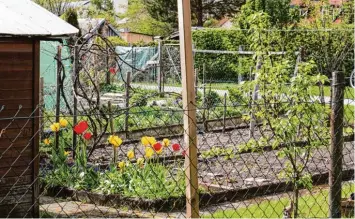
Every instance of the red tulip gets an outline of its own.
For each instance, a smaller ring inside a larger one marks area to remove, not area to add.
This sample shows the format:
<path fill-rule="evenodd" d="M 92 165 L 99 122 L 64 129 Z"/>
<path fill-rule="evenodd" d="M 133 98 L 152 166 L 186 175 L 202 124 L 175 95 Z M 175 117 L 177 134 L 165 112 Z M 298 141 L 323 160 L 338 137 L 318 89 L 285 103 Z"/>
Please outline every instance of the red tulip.
<path fill-rule="evenodd" d="M 176 143 L 172 145 L 173 152 L 174 151 L 179 151 L 180 149 L 180 145 Z"/>
<path fill-rule="evenodd" d="M 75 125 L 73 129 L 76 134 L 82 134 L 88 129 L 88 125 L 87 121 L 83 121 L 79 122 L 76 126 Z"/>
<path fill-rule="evenodd" d="M 153 147 L 155 151 L 160 151 L 162 148 L 162 144 L 159 142 L 155 142 L 157 143 L 153 144 Z"/>
<path fill-rule="evenodd" d="M 90 140 L 92 136 L 92 133 L 88 132 L 86 132 L 83 136 L 84 139 L 86 140 Z"/>
<path fill-rule="evenodd" d="M 116 75 L 116 69 L 114 67 L 110 67 L 112 68 L 109 68 L 109 72 L 114 75 L 115 73 Z"/>
<path fill-rule="evenodd" d="M 187 155 L 186 150 L 183 150 L 182 152 L 182 156 L 186 156 Z"/>

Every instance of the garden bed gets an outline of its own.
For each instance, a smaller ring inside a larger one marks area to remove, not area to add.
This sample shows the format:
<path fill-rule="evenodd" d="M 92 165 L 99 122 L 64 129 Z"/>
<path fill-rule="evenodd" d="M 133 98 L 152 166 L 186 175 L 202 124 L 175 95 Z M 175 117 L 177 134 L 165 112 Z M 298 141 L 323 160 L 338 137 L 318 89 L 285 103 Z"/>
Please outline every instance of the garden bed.
<path fill-rule="evenodd" d="M 137 198 L 125 197 L 117 194 L 109 195 L 100 194 L 88 191 L 79 191 L 74 189 L 62 187 L 50 187 L 45 189 L 46 190 L 45 194 L 54 197 L 69 198 L 74 201 L 78 201 L 98 205 L 110 207 L 128 207 L 132 209 L 138 209 L 151 210 L 157 212 L 162 212 L 181 211 L 185 209 L 186 205 L 186 200 L 185 196 L 154 199 Z M 236 189 L 229 189 L 223 188 L 222 190 L 211 193 L 201 193 L 199 202 L 201 207 L 205 207 L 220 204 L 225 202 L 229 202 L 245 200 L 267 195 L 288 192 L 293 190 L 292 185 L 286 182 L 280 182 L 276 183 L 271 183 L 259 186 L 252 186 Z M 328 182 L 328 172 L 311 175 L 315 185 L 322 185 Z M 349 169 L 344 171 L 343 172 L 343 181 L 354 179 L 354 169 Z M 201 187 L 210 190 L 216 189 L 219 185 L 212 185 L 200 184 Z M 43 186 L 41 194 L 43 193 L 44 187 Z"/>

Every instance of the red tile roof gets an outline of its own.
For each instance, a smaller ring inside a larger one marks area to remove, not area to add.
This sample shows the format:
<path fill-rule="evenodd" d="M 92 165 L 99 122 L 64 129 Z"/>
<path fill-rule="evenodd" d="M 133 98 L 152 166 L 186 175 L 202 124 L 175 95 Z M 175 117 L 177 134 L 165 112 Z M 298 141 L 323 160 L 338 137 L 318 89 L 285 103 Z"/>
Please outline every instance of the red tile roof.
<path fill-rule="evenodd" d="M 343 3 L 347 1 L 348 0 L 329 0 L 329 4 L 335 6 L 339 6 L 343 4 Z M 304 0 L 291 0 L 291 5 L 303 6 L 302 5 L 304 4 Z M 317 1 L 313 0 L 315 3 L 319 1 Z"/>
<path fill-rule="evenodd" d="M 346 2 L 346 0 L 329 0 L 329 4 L 332 5 L 337 6 L 341 6 L 342 4 Z"/>

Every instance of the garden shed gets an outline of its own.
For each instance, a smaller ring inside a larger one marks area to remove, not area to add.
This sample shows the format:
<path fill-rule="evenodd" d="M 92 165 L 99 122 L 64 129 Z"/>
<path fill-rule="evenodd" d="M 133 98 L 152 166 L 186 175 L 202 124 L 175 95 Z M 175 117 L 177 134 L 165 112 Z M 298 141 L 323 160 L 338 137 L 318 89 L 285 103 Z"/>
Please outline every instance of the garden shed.
<path fill-rule="evenodd" d="M 39 191 L 39 157 L 38 150 L 40 130 L 39 117 L 39 97 L 40 40 L 56 40 L 68 37 L 77 33 L 77 29 L 33 2 L 28 0 L 0 0 L 0 217 L 39 217 L 38 195 Z"/>

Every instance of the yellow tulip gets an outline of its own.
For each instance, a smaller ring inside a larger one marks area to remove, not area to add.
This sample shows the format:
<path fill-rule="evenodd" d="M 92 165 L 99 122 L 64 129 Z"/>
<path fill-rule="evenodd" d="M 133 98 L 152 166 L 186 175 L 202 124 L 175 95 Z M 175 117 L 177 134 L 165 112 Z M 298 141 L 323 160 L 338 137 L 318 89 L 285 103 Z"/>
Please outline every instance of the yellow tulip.
<path fill-rule="evenodd" d="M 156 143 L 156 139 L 153 137 L 148 137 L 148 141 L 150 145 L 152 145 Z"/>
<path fill-rule="evenodd" d="M 148 146 L 149 144 L 148 137 L 147 136 L 143 136 L 141 139 L 141 142 L 143 146 Z"/>
<path fill-rule="evenodd" d="M 152 157 L 154 154 L 154 150 L 150 147 L 146 147 L 145 152 L 145 157 L 148 158 Z"/>
<path fill-rule="evenodd" d="M 60 126 L 64 128 L 68 125 L 68 121 L 66 119 L 62 118 L 59 120 L 59 122 Z"/>
<path fill-rule="evenodd" d="M 51 142 L 51 140 L 47 138 L 43 140 L 43 141 L 45 145 L 49 145 Z"/>
<path fill-rule="evenodd" d="M 119 147 L 122 143 L 122 139 L 117 136 L 113 135 L 111 135 L 108 139 L 109 143 L 113 145 L 115 148 Z"/>
<path fill-rule="evenodd" d="M 126 164 L 124 161 L 122 161 L 118 163 L 118 167 L 122 170 L 125 168 Z"/>
<path fill-rule="evenodd" d="M 128 151 L 127 156 L 129 159 L 133 159 L 135 155 L 133 150 L 129 150 L 131 151 Z"/>
<path fill-rule="evenodd" d="M 58 132 L 60 129 L 60 124 L 58 123 L 53 123 L 50 127 L 50 129 L 54 132 Z"/>
<path fill-rule="evenodd" d="M 71 153 L 69 151 L 65 151 L 64 154 L 66 156 L 67 156 Z"/>
<path fill-rule="evenodd" d="M 152 145 L 155 143 L 156 143 L 156 139 L 153 137 L 144 136 L 141 138 L 141 142 L 143 146 L 147 146 Z"/>
<path fill-rule="evenodd" d="M 141 168 L 144 164 L 144 158 L 138 158 L 137 161 L 137 166 L 138 164 Z"/>
<path fill-rule="evenodd" d="M 165 138 L 164 140 L 163 138 L 163 145 L 164 147 L 168 147 L 170 144 L 170 143 L 169 139 Z"/>

